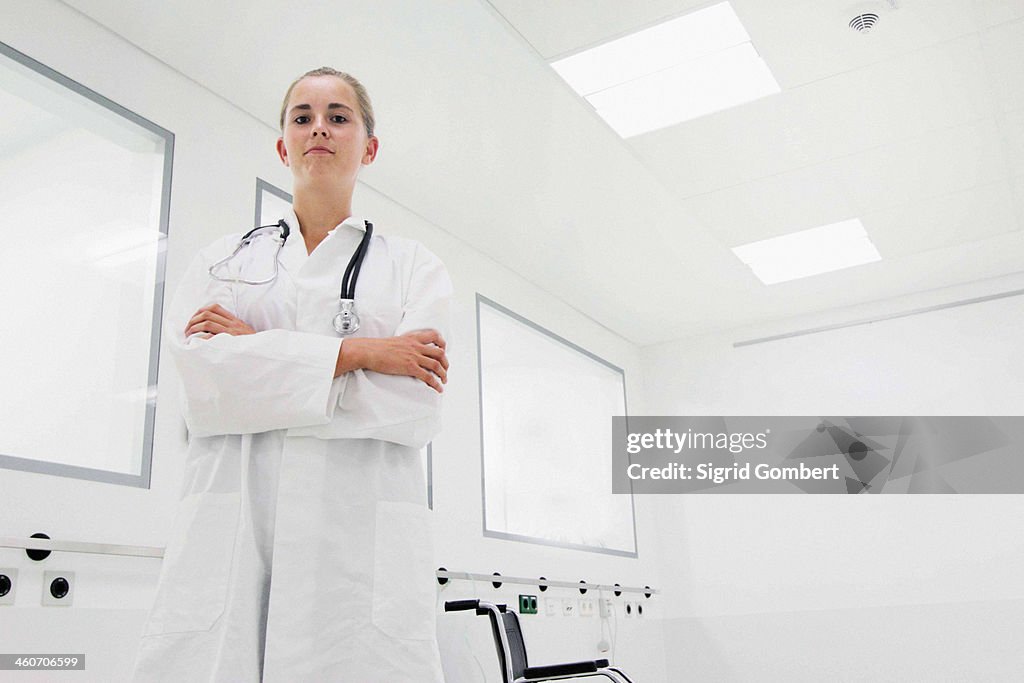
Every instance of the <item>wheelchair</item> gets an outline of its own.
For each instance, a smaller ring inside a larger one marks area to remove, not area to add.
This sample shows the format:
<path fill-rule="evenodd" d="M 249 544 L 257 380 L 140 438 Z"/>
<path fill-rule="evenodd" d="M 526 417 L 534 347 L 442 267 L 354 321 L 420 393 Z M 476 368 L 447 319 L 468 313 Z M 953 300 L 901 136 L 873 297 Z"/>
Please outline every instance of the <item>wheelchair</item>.
<path fill-rule="evenodd" d="M 445 602 L 445 612 L 474 610 L 477 616 L 488 616 L 491 626 L 504 683 L 524 683 L 586 677 L 603 677 L 615 683 L 634 683 L 622 671 L 609 665 L 608 659 L 591 660 L 540 666 L 529 666 L 525 644 L 517 614 L 507 609 L 505 604 L 496 604 L 476 599 Z"/>

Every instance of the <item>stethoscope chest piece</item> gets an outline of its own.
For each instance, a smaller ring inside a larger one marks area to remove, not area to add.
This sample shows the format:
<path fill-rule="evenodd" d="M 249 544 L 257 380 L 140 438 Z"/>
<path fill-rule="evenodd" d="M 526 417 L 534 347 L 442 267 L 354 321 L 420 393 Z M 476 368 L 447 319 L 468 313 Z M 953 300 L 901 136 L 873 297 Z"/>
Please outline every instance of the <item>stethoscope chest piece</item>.
<path fill-rule="evenodd" d="M 334 329 L 341 335 L 345 336 L 350 335 L 357 331 L 360 326 L 360 320 L 354 309 L 354 299 L 340 299 L 341 311 L 334 317 L 333 322 Z"/>

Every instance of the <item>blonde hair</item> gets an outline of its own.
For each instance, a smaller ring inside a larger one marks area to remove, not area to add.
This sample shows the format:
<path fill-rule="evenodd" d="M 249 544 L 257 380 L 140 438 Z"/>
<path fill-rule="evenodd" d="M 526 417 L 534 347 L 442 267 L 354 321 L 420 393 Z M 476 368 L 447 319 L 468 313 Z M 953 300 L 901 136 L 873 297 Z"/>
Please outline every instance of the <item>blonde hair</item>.
<path fill-rule="evenodd" d="M 281 107 L 279 124 L 282 132 L 283 131 L 286 109 L 293 89 L 304 78 L 315 76 L 332 76 L 340 78 L 350 85 L 355 93 L 362 118 L 368 137 L 373 136 L 375 122 L 372 104 L 367 91 L 360 81 L 350 74 L 336 70 L 330 67 L 324 66 L 305 73 L 293 81 L 286 91 Z"/>

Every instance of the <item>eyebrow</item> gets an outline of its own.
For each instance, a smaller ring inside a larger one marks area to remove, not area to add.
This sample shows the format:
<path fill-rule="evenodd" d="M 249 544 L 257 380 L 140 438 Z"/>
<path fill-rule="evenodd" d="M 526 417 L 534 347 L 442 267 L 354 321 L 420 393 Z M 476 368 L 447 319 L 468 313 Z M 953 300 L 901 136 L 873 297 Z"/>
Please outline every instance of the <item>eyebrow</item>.
<path fill-rule="evenodd" d="M 352 108 L 344 104 L 333 102 L 327 105 L 328 110 L 339 109 L 343 109 L 349 112 L 353 112 Z M 296 110 L 312 110 L 312 106 L 308 104 L 300 104 L 292 107 L 289 113 L 292 113 Z"/>

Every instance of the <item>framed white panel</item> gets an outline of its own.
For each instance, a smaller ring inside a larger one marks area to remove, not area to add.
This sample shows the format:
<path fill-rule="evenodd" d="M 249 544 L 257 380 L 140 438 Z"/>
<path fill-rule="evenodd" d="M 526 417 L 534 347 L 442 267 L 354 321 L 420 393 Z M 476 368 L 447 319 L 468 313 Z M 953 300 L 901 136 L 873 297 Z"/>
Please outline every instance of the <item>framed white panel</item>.
<path fill-rule="evenodd" d="M 483 487 L 484 535 L 619 555 L 637 557 L 633 495 L 612 495 L 612 415 L 626 415 L 625 371 L 478 294 L 477 303 Z"/>
<path fill-rule="evenodd" d="M 262 179 L 257 178 L 256 191 L 256 209 L 254 227 L 273 223 L 283 217 L 288 215 L 292 205 L 292 195 Z"/>
<path fill-rule="evenodd" d="M 0 253 L 0 308 L 4 313 L 0 346 L 0 467 L 137 486 L 148 487 L 154 423 L 173 141 L 171 133 L 0 42 L 0 227 L 4 246 Z"/>

